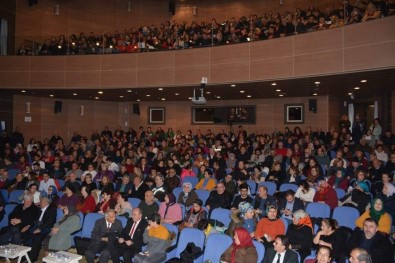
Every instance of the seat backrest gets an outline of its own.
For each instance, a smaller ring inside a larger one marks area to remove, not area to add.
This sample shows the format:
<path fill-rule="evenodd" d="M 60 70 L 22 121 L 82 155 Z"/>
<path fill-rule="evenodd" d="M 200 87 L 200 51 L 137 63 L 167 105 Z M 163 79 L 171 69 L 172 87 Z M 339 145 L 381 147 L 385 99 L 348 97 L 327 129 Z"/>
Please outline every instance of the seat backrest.
<path fill-rule="evenodd" d="M 246 183 L 248 184 L 250 192 L 251 195 L 255 195 L 255 194 L 257 191 L 257 183 L 255 181 L 251 180 L 247 180 Z"/>
<path fill-rule="evenodd" d="M 8 217 L 10 213 L 14 210 L 17 205 L 15 204 L 6 204 L 4 208 L 5 213 L 3 218 L 0 222 L 0 228 L 4 227 L 8 225 Z"/>
<path fill-rule="evenodd" d="M 286 219 L 282 217 L 280 217 L 280 218 L 284 224 L 285 228 L 285 233 L 284 234 L 288 233 L 287 232 L 287 231 L 289 224 L 287 220 L 288 219 Z"/>
<path fill-rule="evenodd" d="M 83 220 L 83 225 L 81 233 L 81 237 L 84 237 L 91 238 L 92 231 L 94 227 L 96 221 L 104 217 L 104 215 L 96 213 L 88 213 L 89 214 L 86 214 L 84 222 Z"/>
<path fill-rule="evenodd" d="M 193 190 L 198 182 L 198 178 L 195 176 L 187 176 L 183 178 L 182 183 L 188 182 L 191 183 L 192 187 Z"/>
<path fill-rule="evenodd" d="M 346 194 L 345 190 L 344 190 L 340 188 L 334 188 L 336 192 L 337 196 L 338 200 L 339 199 L 343 198 Z"/>
<path fill-rule="evenodd" d="M 210 219 L 214 219 L 219 221 L 223 223 L 224 224 L 226 228 L 228 228 L 231 221 L 231 210 L 222 208 L 217 208 L 213 210 L 211 214 Z"/>
<path fill-rule="evenodd" d="M 295 193 L 298 189 L 298 186 L 296 184 L 288 183 L 283 183 L 285 184 L 281 184 L 280 187 L 279 191 L 282 192 L 284 192 L 288 190 L 293 190 Z"/>
<path fill-rule="evenodd" d="M 163 226 L 165 226 L 170 233 L 172 232 L 176 235 L 174 239 L 172 241 L 171 247 L 172 246 L 176 245 L 178 237 L 178 227 L 172 224 L 170 224 L 164 223 Z"/>
<path fill-rule="evenodd" d="M 9 169 L 8 172 L 8 179 L 11 180 L 15 178 L 17 173 L 18 173 L 22 172 L 18 169 Z"/>
<path fill-rule="evenodd" d="M 24 194 L 24 190 L 12 190 L 14 191 L 10 192 L 9 197 L 9 203 L 13 203 L 20 204 L 22 203 Z"/>
<path fill-rule="evenodd" d="M 356 208 L 343 206 L 339 206 L 341 207 L 336 207 L 333 212 L 332 218 L 337 220 L 339 226 L 344 226 L 349 228 L 353 230 L 356 226 L 355 222 L 359 217 L 360 216 L 359 212 Z"/>
<path fill-rule="evenodd" d="M 196 190 L 195 191 L 199 198 L 200 199 L 204 202 L 203 203 L 204 205 L 209 197 L 210 193 L 211 192 L 206 190 L 200 189 Z"/>
<path fill-rule="evenodd" d="M 2 195 L 5 202 L 5 203 L 9 203 L 9 194 L 7 190 L 5 189 L 0 189 L 0 191 Z"/>
<path fill-rule="evenodd" d="M 127 221 L 128 219 L 126 217 L 122 216 L 116 216 L 116 218 L 120 220 L 122 224 L 123 229 L 126 225 L 127 223 Z"/>
<path fill-rule="evenodd" d="M 233 242 L 232 238 L 229 236 L 224 234 L 214 233 L 208 236 L 204 252 L 203 258 L 203 262 L 209 261 L 212 262 L 220 262 L 220 257 Z"/>
<path fill-rule="evenodd" d="M 259 182 L 258 189 L 259 187 L 259 186 L 263 185 L 267 187 L 268 191 L 269 196 L 270 195 L 273 195 L 275 193 L 277 189 L 277 185 L 273 182 L 261 182 L 260 184 Z"/>
<path fill-rule="evenodd" d="M 186 208 L 184 204 L 177 204 L 181 207 L 182 219 L 185 219 L 186 213 Z"/>
<path fill-rule="evenodd" d="M 62 218 L 64 214 L 62 209 L 58 207 L 57 209 L 57 213 L 56 222 L 57 222 Z"/>
<path fill-rule="evenodd" d="M 175 187 L 172 192 L 176 198 L 176 201 L 178 199 L 179 195 L 183 190 L 182 187 Z"/>
<path fill-rule="evenodd" d="M 329 205 L 321 203 L 316 202 L 312 202 L 307 205 L 306 212 L 311 216 L 309 217 L 322 218 L 329 218 L 330 216 L 330 209 Z"/>
<path fill-rule="evenodd" d="M 133 198 L 129 197 L 128 200 L 128 201 L 132 206 L 133 209 L 138 207 L 141 201 L 139 198 Z"/>
<path fill-rule="evenodd" d="M 205 240 L 205 236 L 204 232 L 198 229 L 192 228 L 185 228 L 181 231 L 180 236 L 177 244 L 176 257 L 180 259 L 180 254 L 184 251 L 186 247 L 189 242 L 194 242 L 195 246 L 200 247 L 203 251 Z"/>
<path fill-rule="evenodd" d="M 257 263 L 261 263 L 263 260 L 265 253 L 265 248 L 263 244 L 255 240 L 253 240 L 253 243 L 257 251 L 258 258 Z"/>

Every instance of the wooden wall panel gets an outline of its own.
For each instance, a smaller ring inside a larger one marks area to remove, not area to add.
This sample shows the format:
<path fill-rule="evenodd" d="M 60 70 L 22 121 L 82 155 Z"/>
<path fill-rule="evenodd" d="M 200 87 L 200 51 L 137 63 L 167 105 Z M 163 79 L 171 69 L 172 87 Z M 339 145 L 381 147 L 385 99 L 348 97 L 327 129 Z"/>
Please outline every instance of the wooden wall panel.
<path fill-rule="evenodd" d="M 306 54 L 298 56 L 295 56 L 294 69 L 294 76 L 303 76 L 333 73 L 339 72 L 343 71 L 343 50 L 333 50 L 335 51 L 330 51 L 318 53 L 310 54 Z"/>
<path fill-rule="evenodd" d="M 205 66 L 192 66 L 190 67 L 179 67 L 175 68 L 175 84 L 180 85 L 191 85 L 189 84 L 195 85 L 199 85 L 202 77 L 204 76 L 208 77 L 210 73 L 209 69 Z M 212 81 L 210 78 L 210 82 Z"/>
<path fill-rule="evenodd" d="M 31 62 L 30 67 L 32 71 L 42 71 L 46 72 L 59 71 L 64 71 L 66 68 L 66 59 L 69 57 L 63 56 L 59 56 L 49 57 L 43 56 L 45 57 L 37 56 L 32 56 L 31 58 Z"/>
<path fill-rule="evenodd" d="M 42 72 L 38 71 L 40 72 L 35 72 L 31 74 L 30 79 L 30 87 L 43 88 L 65 87 L 65 75 L 64 71 L 56 72 Z"/>
<path fill-rule="evenodd" d="M 233 63 L 221 64 L 211 65 L 210 69 L 210 73 L 209 77 L 210 83 L 227 83 L 232 82 L 249 80 L 250 79 L 249 72 L 249 63 L 247 62 L 241 62 L 239 63 Z"/>
<path fill-rule="evenodd" d="M 343 45 L 343 28 L 337 28 L 333 29 L 315 32 L 312 34 L 304 34 L 298 35 L 294 37 L 294 54 L 299 55 L 324 52 L 338 50 L 342 49 Z"/>
<path fill-rule="evenodd" d="M 294 74 L 293 59 L 292 57 L 282 57 L 284 58 L 270 59 L 255 61 L 251 61 L 250 66 L 250 79 L 255 80 L 273 79 L 280 78 L 285 78 L 289 76 Z"/>
<path fill-rule="evenodd" d="M 256 41 L 250 43 L 250 61 L 269 59 L 281 58 L 286 57 L 290 57 L 294 55 L 293 53 L 294 37 L 286 37 L 284 38 L 273 39 L 269 41 Z"/>

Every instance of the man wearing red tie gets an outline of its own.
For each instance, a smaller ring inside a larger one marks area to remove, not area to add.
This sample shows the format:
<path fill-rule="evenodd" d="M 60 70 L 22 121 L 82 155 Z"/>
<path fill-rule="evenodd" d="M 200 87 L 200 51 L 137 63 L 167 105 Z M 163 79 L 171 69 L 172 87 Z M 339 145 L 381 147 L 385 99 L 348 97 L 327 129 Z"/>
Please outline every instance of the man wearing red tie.
<path fill-rule="evenodd" d="M 140 208 L 134 208 L 132 212 L 132 218 L 128 219 L 126 227 L 123 230 L 119 238 L 117 243 L 116 248 L 111 251 L 111 256 L 113 263 L 119 263 L 119 257 L 123 256 L 124 262 L 130 262 L 134 255 L 140 252 L 143 245 L 143 237 L 144 231 L 148 224 L 146 220 L 142 219 L 142 212 Z"/>

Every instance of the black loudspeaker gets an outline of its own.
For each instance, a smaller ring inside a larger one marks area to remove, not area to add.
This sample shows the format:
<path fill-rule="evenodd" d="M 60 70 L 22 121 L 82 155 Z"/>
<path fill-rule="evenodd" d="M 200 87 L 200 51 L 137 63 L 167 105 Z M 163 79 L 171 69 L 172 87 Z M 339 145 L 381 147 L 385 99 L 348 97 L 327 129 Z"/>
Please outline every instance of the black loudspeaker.
<path fill-rule="evenodd" d="M 169 12 L 173 14 L 171 15 L 175 15 L 175 11 L 176 7 L 174 0 L 170 0 L 172 1 L 169 1 Z"/>
<path fill-rule="evenodd" d="M 56 113 L 60 113 L 62 110 L 62 101 L 55 101 L 54 111 L 55 115 Z"/>
<path fill-rule="evenodd" d="M 137 115 L 140 115 L 140 107 L 138 103 L 134 103 L 133 106 L 133 113 Z"/>
<path fill-rule="evenodd" d="M 311 111 L 315 113 L 317 112 L 317 100 L 315 99 L 309 99 L 309 111 Z"/>

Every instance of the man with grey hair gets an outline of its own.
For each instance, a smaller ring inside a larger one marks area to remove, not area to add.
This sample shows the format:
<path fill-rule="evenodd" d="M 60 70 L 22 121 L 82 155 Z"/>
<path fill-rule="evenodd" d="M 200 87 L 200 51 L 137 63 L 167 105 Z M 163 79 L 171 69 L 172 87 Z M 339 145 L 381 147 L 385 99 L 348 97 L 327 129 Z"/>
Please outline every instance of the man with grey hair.
<path fill-rule="evenodd" d="M 350 256 L 349 260 L 350 262 L 351 263 L 372 263 L 372 261 L 371 257 L 367 251 L 365 249 L 361 248 L 355 248 L 351 251 Z"/>
<path fill-rule="evenodd" d="M 114 249 L 116 239 L 121 233 L 123 229 L 122 224 L 120 220 L 116 218 L 116 212 L 112 209 L 108 209 L 105 214 L 105 217 L 100 219 L 96 220 L 91 236 L 91 242 L 85 254 L 86 260 L 89 263 L 94 263 L 95 253 L 100 253 L 99 259 L 99 263 L 107 263 L 111 257 L 110 251 Z"/>
<path fill-rule="evenodd" d="M 47 237 L 50 232 L 56 221 L 57 211 L 56 207 L 50 206 L 50 202 L 48 197 L 40 197 L 40 211 L 34 221 L 34 225 L 29 228 L 29 236 L 24 239 L 24 244 L 33 248 L 29 253 L 29 256 L 32 262 L 37 261 L 43 240 Z"/>
<path fill-rule="evenodd" d="M 0 236 L 0 245 L 5 245 L 9 243 L 20 245 L 21 244 L 22 236 L 27 234 L 30 227 L 34 225 L 34 221 L 40 212 L 39 208 L 33 204 L 33 197 L 28 194 L 24 195 L 24 200 L 23 204 L 20 204 L 16 206 L 9 216 L 9 222 L 7 226 L 1 229 Z"/>

